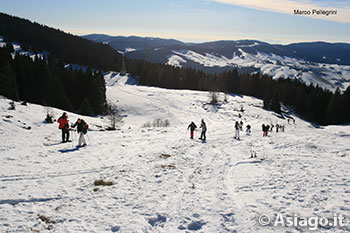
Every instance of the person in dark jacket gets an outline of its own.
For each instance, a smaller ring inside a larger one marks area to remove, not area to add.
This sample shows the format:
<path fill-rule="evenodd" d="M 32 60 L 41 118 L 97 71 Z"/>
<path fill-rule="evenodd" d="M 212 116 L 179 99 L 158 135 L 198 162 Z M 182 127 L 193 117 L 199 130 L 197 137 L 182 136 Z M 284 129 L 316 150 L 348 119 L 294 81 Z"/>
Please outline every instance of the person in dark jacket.
<path fill-rule="evenodd" d="M 206 139 L 206 133 L 207 129 L 206 124 L 204 121 L 204 119 L 202 119 L 201 122 L 200 128 L 202 128 L 202 130 L 201 135 L 199 139 L 203 140 L 204 142 Z"/>
<path fill-rule="evenodd" d="M 239 134 L 240 128 L 240 124 L 237 120 L 235 123 L 235 134 L 234 139 L 240 140 L 238 139 L 240 139 Z"/>
<path fill-rule="evenodd" d="M 246 135 L 249 136 L 251 135 L 251 126 L 248 124 L 246 127 Z"/>
<path fill-rule="evenodd" d="M 78 118 L 76 122 L 72 126 L 72 128 L 75 128 L 77 125 L 77 131 L 79 135 L 78 146 L 84 146 L 86 145 L 86 141 L 84 136 L 87 132 L 88 128 L 88 124 L 82 119 L 80 119 Z"/>
<path fill-rule="evenodd" d="M 192 123 L 188 126 L 188 129 L 190 129 L 190 138 L 193 139 L 194 135 L 194 131 L 197 127 L 194 122 L 190 122 Z"/>
<path fill-rule="evenodd" d="M 68 117 L 66 112 L 65 111 L 62 115 L 57 121 L 59 124 L 59 129 L 61 129 L 62 133 L 62 142 L 65 143 L 63 142 L 67 142 L 71 141 L 69 139 L 69 126 Z"/>
<path fill-rule="evenodd" d="M 269 126 L 269 125 L 262 124 L 264 125 L 262 125 L 263 137 L 268 136 L 268 132 L 270 127 Z"/>

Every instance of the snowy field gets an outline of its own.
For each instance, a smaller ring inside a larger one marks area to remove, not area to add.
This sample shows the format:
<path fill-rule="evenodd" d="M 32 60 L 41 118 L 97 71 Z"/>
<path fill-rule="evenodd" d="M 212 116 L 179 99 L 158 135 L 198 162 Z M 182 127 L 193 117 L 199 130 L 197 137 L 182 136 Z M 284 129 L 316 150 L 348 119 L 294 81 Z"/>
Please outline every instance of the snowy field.
<path fill-rule="evenodd" d="M 295 58 L 257 52 L 255 55 L 245 52 L 241 47 L 236 55 L 235 51 L 230 59 L 222 55 L 212 54 L 207 53 L 204 55 L 189 50 L 171 51 L 174 53 L 168 56 L 168 60 L 167 64 L 178 67 L 182 67 L 188 60 L 202 65 L 205 67 L 236 67 L 240 68 L 245 67 L 253 67 L 259 70 L 260 74 L 265 74 L 277 79 L 281 77 L 295 79 L 293 78 L 300 79 L 308 85 L 312 83 L 313 84 L 328 90 L 333 91 L 338 87 L 342 90 L 345 90 L 350 84 L 350 65 L 324 64 L 311 62 Z M 255 44 L 244 46 L 249 47 L 255 46 Z"/>
<path fill-rule="evenodd" d="M 106 77 L 108 99 L 122 108 L 123 122 L 117 131 L 103 131 L 109 124 L 108 118 L 83 117 L 91 127 L 87 139 L 88 147 L 77 148 L 77 134 L 73 133 L 73 142 L 60 144 L 61 134 L 57 124 L 44 124 L 47 108 L 32 104 L 25 106 L 16 103 L 16 110 L 9 110 L 9 100 L 1 98 L 0 147 L 0 232 L 217 232 L 311 232 L 308 227 L 288 227 L 276 226 L 272 223 L 262 227 L 257 220 L 263 213 L 273 218 L 278 214 L 289 216 L 333 218 L 334 214 L 343 216 L 348 223 L 340 227 L 320 227 L 312 232 L 349 232 L 350 206 L 350 126 L 316 127 L 291 114 L 296 120 L 295 124 L 268 111 L 262 110 L 262 100 L 243 96 L 228 96 L 228 102 L 215 107 L 208 105 L 208 92 L 181 90 L 171 90 L 133 85 L 131 81 L 114 73 L 108 73 Z M 245 111 L 241 113 L 243 122 L 252 126 L 252 136 L 247 136 L 241 131 L 241 141 L 234 140 L 234 123 L 242 105 Z M 198 138 L 200 131 L 195 131 L 195 139 L 190 140 L 187 126 L 192 120 L 199 126 L 202 117 L 206 122 L 208 129 L 206 142 L 202 143 Z M 261 127 L 262 123 L 285 124 L 285 132 L 271 132 L 269 137 L 262 137 Z M 170 120 L 170 127 L 142 127 L 157 118 Z M 112 186 L 95 186 L 94 181 L 100 179 L 114 182 Z M 70 122 L 74 123 L 79 116 L 68 112 Z M 56 118 L 62 114 L 62 110 L 51 108 Z M 256 152 L 258 158 L 249 158 L 252 150 Z"/>

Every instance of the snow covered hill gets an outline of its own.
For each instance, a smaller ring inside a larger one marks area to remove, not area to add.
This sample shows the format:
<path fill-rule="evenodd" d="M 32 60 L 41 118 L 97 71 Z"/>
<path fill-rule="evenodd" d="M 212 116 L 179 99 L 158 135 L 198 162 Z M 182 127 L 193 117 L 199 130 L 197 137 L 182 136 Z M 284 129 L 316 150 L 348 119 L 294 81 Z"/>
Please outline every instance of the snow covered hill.
<path fill-rule="evenodd" d="M 123 122 L 117 131 L 104 131 L 110 122 L 104 117 L 84 117 L 68 112 L 70 123 L 81 117 L 91 125 L 86 147 L 76 148 L 76 133 L 72 133 L 73 143 L 59 143 L 61 135 L 57 123 L 49 124 L 44 123 L 46 112 L 51 111 L 57 118 L 62 114 L 62 110 L 31 104 L 26 106 L 16 103 L 16 110 L 9 110 L 9 100 L 2 98 L 0 102 L 1 115 L 0 130 L 0 232 L 310 232 L 308 227 L 275 227 L 271 224 L 264 226 L 259 225 L 258 218 L 262 213 L 272 217 L 279 213 L 290 216 L 333 218 L 333 214 L 343 215 L 347 221 L 347 226 L 318 228 L 319 232 L 350 232 L 350 187 L 350 149 L 349 144 L 350 126 L 338 126 L 318 127 L 300 119 L 292 113 L 281 116 L 262 109 L 262 101 L 251 97 L 229 95 L 227 104 L 222 101 L 215 107 L 208 105 L 208 92 L 181 90 L 169 90 L 127 84 L 137 84 L 130 77 L 108 72 L 106 77 L 108 99 L 118 105 L 122 109 Z M 198 141 L 199 131 L 195 132 L 195 139 L 189 139 L 188 124 L 193 120 L 198 126 L 201 119 L 207 121 L 207 142 Z M 242 122 L 252 125 L 252 136 L 247 136 L 241 131 L 241 141 L 234 140 L 234 122 L 239 119 L 238 114 L 242 114 Z M 285 124 L 285 132 L 271 132 L 269 137 L 262 137 L 261 126 L 263 124 Z M 156 119 L 169 120 L 170 127 L 143 127 Z M 114 182 L 112 186 L 94 186 L 94 181 L 100 179 Z M 257 158 L 249 158 L 252 151 L 256 151 Z M 293 118 L 297 121 L 288 123 L 287 117 Z M 246 111 L 240 112 L 241 106 Z"/>
<path fill-rule="evenodd" d="M 338 87 L 344 91 L 350 84 L 350 60 L 348 55 L 350 52 L 350 44 L 342 43 L 329 43 L 321 42 L 299 43 L 286 45 L 272 44 L 264 42 L 252 40 L 220 41 L 187 44 L 180 41 L 155 38 L 129 37 L 113 37 L 105 35 L 92 34 L 83 37 L 93 41 L 106 43 L 118 51 L 125 54 L 129 58 L 146 59 L 151 62 L 162 63 L 172 65 L 178 67 L 189 67 L 201 70 L 208 73 L 218 73 L 236 68 L 244 72 L 258 72 L 269 75 L 276 79 L 281 77 L 301 80 L 308 84 L 312 83 L 326 89 L 333 91 Z"/>

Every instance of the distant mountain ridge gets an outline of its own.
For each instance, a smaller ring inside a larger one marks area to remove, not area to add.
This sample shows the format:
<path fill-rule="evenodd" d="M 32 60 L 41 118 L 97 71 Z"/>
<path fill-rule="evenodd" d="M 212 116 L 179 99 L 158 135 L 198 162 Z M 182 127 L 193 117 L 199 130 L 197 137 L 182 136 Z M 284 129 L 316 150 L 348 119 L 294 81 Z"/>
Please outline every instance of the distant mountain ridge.
<path fill-rule="evenodd" d="M 350 85 L 350 50 L 350 44 L 344 43 L 310 42 L 287 44 L 289 45 L 271 44 L 256 40 L 218 41 L 199 43 L 185 43 L 177 40 L 134 36 L 127 37 L 93 34 L 82 37 L 90 40 L 107 44 L 118 51 L 124 53 L 127 58 L 138 59 L 145 59 L 150 62 L 157 63 L 168 64 L 179 67 L 188 67 L 201 70 L 207 73 L 218 73 L 236 68 L 243 72 L 258 72 L 270 75 L 275 78 L 283 77 L 300 79 L 307 83 L 317 84 L 322 87 L 333 91 L 338 87 L 344 90 Z"/>
<path fill-rule="evenodd" d="M 127 37 L 121 36 L 111 36 L 103 34 L 89 34 L 91 35 L 82 36 L 83 38 L 97 42 L 107 43 L 108 44 L 113 48 L 119 51 L 123 51 L 128 48 L 134 48 L 135 50 L 140 49 L 149 49 L 166 46 L 182 45 L 186 45 L 186 44 L 180 41 L 173 39 L 166 39 L 150 37 L 143 37 L 131 36 Z"/>

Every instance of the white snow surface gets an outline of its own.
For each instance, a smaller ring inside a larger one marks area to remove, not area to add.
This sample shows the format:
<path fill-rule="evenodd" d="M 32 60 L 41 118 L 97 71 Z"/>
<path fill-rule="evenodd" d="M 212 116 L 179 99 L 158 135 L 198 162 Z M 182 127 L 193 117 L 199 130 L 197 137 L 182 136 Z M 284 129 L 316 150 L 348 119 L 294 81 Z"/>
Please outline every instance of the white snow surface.
<path fill-rule="evenodd" d="M 167 64 L 178 66 L 180 60 L 182 64 L 188 60 L 193 61 L 206 67 L 228 67 L 228 66 L 241 68 L 242 67 L 255 67 L 263 74 L 269 75 L 275 79 L 283 77 L 285 78 L 300 79 L 308 85 L 311 83 L 316 84 L 325 89 L 333 91 L 338 87 L 342 90 L 345 90 L 350 84 L 350 66 L 348 65 L 325 64 L 310 62 L 300 59 L 289 57 L 284 57 L 273 54 L 258 53 L 254 55 L 247 53 L 241 48 L 239 50 L 240 55 L 234 53 L 230 59 L 222 55 L 219 56 L 207 53 L 203 55 L 190 50 L 175 50 L 171 52 L 176 55 L 175 63 L 173 56 L 169 54 Z M 255 46 L 257 43 L 253 43 L 250 47 Z M 243 48 L 248 46 L 239 46 Z"/>
<path fill-rule="evenodd" d="M 182 67 L 181 63 L 186 63 L 187 61 L 181 57 L 177 55 L 170 55 L 168 58 L 168 62 L 165 64 L 171 65 L 176 67 L 180 67 L 180 68 Z"/>
<path fill-rule="evenodd" d="M 228 95 L 228 102 L 215 107 L 208 105 L 208 92 L 181 90 L 171 90 L 133 85 L 127 85 L 129 77 L 123 77 L 117 73 L 111 72 L 106 74 L 107 98 L 121 107 L 123 122 L 116 131 L 103 131 L 110 124 L 106 117 L 87 117 L 68 113 L 71 124 L 78 118 L 84 118 L 90 126 L 87 140 L 88 146 L 77 149 L 77 133 L 72 133 L 73 142 L 60 144 L 61 134 L 57 123 L 49 124 L 43 122 L 48 110 L 52 112 L 56 119 L 62 114 L 62 110 L 31 104 L 27 106 L 16 103 L 16 110 L 9 110 L 9 99 L 0 98 L 1 119 L 0 126 L 0 232 L 301 232 L 310 232 L 306 227 L 289 227 L 259 226 L 258 215 L 266 214 L 272 217 L 278 213 L 290 216 L 310 217 L 315 216 L 332 218 L 334 213 L 342 214 L 346 220 L 350 220 L 350 160 L 350 126 L 316 127 L 292 114 L 295 124 L 284 119 L 269 111 L 262 110 L 262 100 L 244 96 Z M 199 126 L 201 118 L 206 121 L 208 129 L 206 144 L 198 140 L 199 130 L 195 131 L 195 139 L 190 140 L 187 126 L 192 120 Z M 252 126 L 252 136 L 247 136 L 241 131 L 241 141 L 233 140 L 235 123 L 242 105 L 245 111 L 241 113 L 243 122 Z M 285 132 L 271 132 L 269 137 L 262 137 L 261 127 L 262 123 L 285 124 Z M 171 126 L 163 128 L 141 127 L 146 123 L 157 118 L 168 119 Z M 348 223 L 346 226 L 320 229 L 315 232 L 350 232 L 350 227 Z M 98 179 L 115 182 L 113 186 L 99 187 L 96 192 L 93 182 Z M 46 223 L 39 219 L 38 215 L 46 216 L 50 222 Z M 257 152 L 257 158 L 249 158 L 252 149 Z"/>

